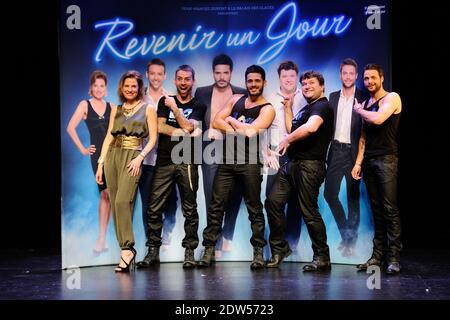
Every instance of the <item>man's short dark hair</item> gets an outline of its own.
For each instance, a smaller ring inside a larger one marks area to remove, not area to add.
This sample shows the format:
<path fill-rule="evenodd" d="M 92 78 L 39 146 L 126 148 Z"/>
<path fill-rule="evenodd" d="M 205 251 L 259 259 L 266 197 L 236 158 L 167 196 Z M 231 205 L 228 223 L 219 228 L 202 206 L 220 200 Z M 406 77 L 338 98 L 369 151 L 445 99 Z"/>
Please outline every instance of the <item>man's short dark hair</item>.
<path fill-rule="evenodd" d="M 215 66 L 218 65 L 227 65 L 230 67 L 230 71 L 234 70 L 233 69 L 233 62 L 231 58 L 227 55 L 225 54 L 221 54 L 214 57 L 212 64 L 212 68 L 214 71 Z"/>
<path fill-rule="evenodd" d="M 376 70 L 378 73 L 380 77 L 384 77 L 384 72 L 382 68 L 379 64 L 367 64 L 364 69 L 364 71 L 369 70 Z"/>
<path fill-rule="evenodd" d="M 277 70 L 279 77 L 280 75 L 282 70 L 286 70 L 286 71 L 290 70 L 294 70 L 298 75 L 298 66 L 294 62 L 290 60 L 286 60 L 281 63 L 280 64 Z"/>
<path fill-rule="evenodd" d="M 247 78 L 248 74 L 253 73 L 259 73 L 261 76 L 263 81 L 265 81 L 265 72 L 263 68 L 261 66 L 257 65 L 251 65 L 246 69 L 245 76 L 245 80 L 247 80 Z"/>
<path fill-rule="evenodd" d="M 166 73 L 166 66 L 164 62 L 160 59 L 158 58 L 156 58 L 152 59 L 152 60 L 148 62 L 147 67 L 147 73 L 151 65 L 159 65 L 163 67 L 164 69 L 164 73 Z"/>
<path fill-rule="evenodd" d="M 195 72 L 193 68 L 189 65 L 180 65 L 177 69 L 175 73 L 175 78 L 177 75 L 178 71 L 182 71 L 191 72 L 192 76 L 192 80 L 195 80 Z"/>
<path fill-rule="evenodd" d="M 306 79 L 316 78 L 321 86 L 324 86 L 325 82 L 323 75 L 320 72 L 312 70 L 308 70 L 310 71 L 305 71 L 300 77 L 299 81 L 301 82 Z"/>
<path fill-rule="evenodd" d="M 358 71 L 358 66 L 355 60 L 351 58 L 347 58 L 343 60 L 340 66 L 340 71 L 342 71 L 342 68 L 346 65 L 354 66 L 357 73 Z"/>

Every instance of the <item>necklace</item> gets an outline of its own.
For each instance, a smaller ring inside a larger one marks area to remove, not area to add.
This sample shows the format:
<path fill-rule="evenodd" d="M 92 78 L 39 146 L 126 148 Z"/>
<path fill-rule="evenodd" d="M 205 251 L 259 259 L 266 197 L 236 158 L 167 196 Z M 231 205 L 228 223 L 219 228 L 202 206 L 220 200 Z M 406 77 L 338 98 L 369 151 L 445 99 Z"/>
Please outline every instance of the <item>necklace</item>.
<path fill-rule="evenodd" d="M 135 104 L 130 108 L 125 108 L 125 104 L 124 103 L 122 110 L 123 108 L 123 113 L 126 119 L 130 118 L 134 113 L 134 109 L 140 104 L 141 100 L 138 100 L 136 104 Z"/>

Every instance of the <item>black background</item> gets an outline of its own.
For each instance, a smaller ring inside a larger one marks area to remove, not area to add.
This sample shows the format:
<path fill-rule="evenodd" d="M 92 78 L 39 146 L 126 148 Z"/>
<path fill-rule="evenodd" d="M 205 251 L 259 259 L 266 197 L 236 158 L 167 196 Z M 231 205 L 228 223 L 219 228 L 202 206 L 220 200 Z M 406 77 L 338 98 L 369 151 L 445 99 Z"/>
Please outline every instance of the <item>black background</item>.
<path fill-rule="evenodd" d="M 3 150 L 4 185 L 1 230 L 1 248 L 60 248 L 60 199 L 60 134 L 58 54 L 58 33 L 57 29 L 58 1 L 34 1 L 36 2 L 10 9 L 6 13 L 9 19 L 3 31 L 6 35 L 2 46 L 8 54 L 8 60 L 4 61 L 6 68 L 6 93 L 3 97 L 3 122 L 6 129 Z M 449 134 L 448 111 L 450 107 L 446 80 L 448 76 L 448 55 L 442 47 L 448 36 L 445 25 L 448 18 L 436 1 L 428 1 L 422 5 L 414 6 L 407 2 L 394 0 L 392 14 L 392 46 L 393 90 L 399 93 L 404 103 L 400 128 L 399 200 L 403 224 L 403 240 L 405 248 L 444 248 L 450 243 L 448 199 L 448 160 L 446 156 Z"/>

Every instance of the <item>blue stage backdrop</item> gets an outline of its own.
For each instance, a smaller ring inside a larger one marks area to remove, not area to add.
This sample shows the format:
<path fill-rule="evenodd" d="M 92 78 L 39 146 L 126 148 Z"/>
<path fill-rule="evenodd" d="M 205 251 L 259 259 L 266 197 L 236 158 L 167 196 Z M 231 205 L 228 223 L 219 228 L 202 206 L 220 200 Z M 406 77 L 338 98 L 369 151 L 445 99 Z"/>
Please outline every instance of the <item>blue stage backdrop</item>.
<path fill-rule="evenodd" d="M 160 2 L 156 5 L 152 1 L 138 0 L 98 0 L 94 1 L 62 0 L 60 8 L 60 60 L 62 171 L 62 267 L 118 263 L 120 254 L 111 218 L 107 233 L 107 251 L 97 254 L 92 253 L 99 233 L 99 194 L 89 157 L 80 153 L 65 130 L 78 102 L 88 98 L 89 78 L 93 70 L 100 69 L 108 75 L 108 94 L 106 100 L 118 104 L 117 87 L 121 74 L 130 69 L 139 70 L 144 76 L 147 62 L 156 57 L 163 59 L 167 66 L 167 79 L 164 86 L 169 92 L 175 92 L 174 73 L 179 64 L 190 64 L 196 71 L 196 87 L 213 84 L 211 65 L 214 56 L 226 52 L 234 61 L 232 84 L 244 87 L 244 71 L 250 64 L 261 64 L 266 71 L 268 83 L 265 92 L 266 96 L 278 89 L 277 67 L 283 60 L 290 59 L 298 64 L 300 72 L 311 68 L 324 73 L 326 95 L 341 88 L 339 73 L 340 62 L 347 57 L 355 58 L 361 68 L 357 85 L 363 87 L 361 70 L 366 63 L 380 63 L 386 71 L 385 86 L 390 89 L 390 3 L 385 0 L 374 1 L 378 7 L 373 7 L 373 1 L 353 0 L 307 0 L 294 2 L 272 1 L 195 1 L 179 0 Z M 372 219 L 365 187 L 362 182 L 361 189 L 359 237 L 353 255 L 347 257 L 338 249 L 341 239 L 333 214 L 324 198 L 322 185 L 319 200 L 319 208 L 326 225 L 332 262 L 341 263 L 360 263 L 370 256 L 372 248 Z M 235 227 L 234 236 L 227 251 L 223 251 L 220 260 L 252 260 L 252 249 L 249 241 L 251 231 L 246 208 L 242 202 Z M 174 226 L 169 240 L 161 250 L 161 261 L 182 261 L 184 251 L 181 246 L 184 220 L 179 203 Z M 144 230 L 141 215 L 141 202 L 138 195 L 134 217 L 134 228 L 139 261 L 146 253 Z M 307 261 L 312 259 L 311 243 L 303 222 L 299 244 L 287 261 Z M 201 180 L 197 199 L 200 219 L 199 236 L 202 241 L 202 231 L 206 224 L 206 211 Z M 90 146 L 89 133 L 83 122 L 76 128 L 83 145 Z M 346 184 L 343 178 L 341 185 L 340 198 L 347 213 Z M 266 181 L 264 176 L 261 197 L 264 202 Z M 196 251 L 197 259 L 201 252 L 201 246 Z M 266 258 L 271 254 L 267 245 Z M 96 145 L 98 153 L 102 145 Z"/>

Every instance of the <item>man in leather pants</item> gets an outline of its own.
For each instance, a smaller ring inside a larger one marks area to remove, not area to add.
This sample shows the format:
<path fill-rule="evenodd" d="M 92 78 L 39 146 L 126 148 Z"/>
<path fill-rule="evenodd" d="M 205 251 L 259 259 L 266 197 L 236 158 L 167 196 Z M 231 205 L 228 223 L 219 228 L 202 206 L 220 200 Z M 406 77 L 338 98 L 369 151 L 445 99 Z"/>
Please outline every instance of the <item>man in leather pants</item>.
<path fill-rule="evenodd" d="M 332 137 L 333 123 L 333 112 L 327 99 L 324 95 L 324 77 L 317 71 L 306 71 L 301 76 L 302 92 L 308 104 L 295 115 L 291 112 L 292 100 L 287 99 L 285 109 L 286 125 L 288 133 L 278 145 L 277 151 L 283 156 L 287 151 L 290 160 L 279 170 L 270 193 L 265 202 L 265 206 L 268 216 L 270 231 L 269 241 L 272 253 L 272 259 L 265 265 L 269 268 L 277 268 L 286 257 L 292 252 L 285 238 L 286 220 L 283 209 L 291 194 L 297 195 L 304 221 L 311 239 L 314 256 L 312 262 L 304 266 L 303 270 L 307 272 L 312 271 L 323 271 L 330 270 L 331 266 L 325 225 L 318 209 L 318 201 L 319 189 L 325 178 L 326 172 L 325 163 L 328 146 Z"/>
<path fill-rule="evenodd" d="M 252 230 L 252 236 L 250 240 L 253 247 L 253 260 L 250 265 L 251 270 L 264 268 L 263 247 L 267 244 L 264 236 L 265 222 L 261 197 L 262 170 L 261 147 L 261 140 L 262 132 L 269 127 L 276 115 L 272 105 L 266 101 L 263 95 L 263 90 L 266 83 L 264 69 L 256 64 L 247 68 L 245 76 L 248 95 L 233 95 L 229 102 L 215 117 L 213 124 L 215 128 L 226 134 L 224 146 L 224 163 L 219 164 L 214 180 L 212 200 L 207 213 L 207 225 L 203 232 L 203 245 L 205 249 L 202 257 L 197 267 L 208 267 L 215 262 L 215 254 L 214 249 L 221 231 L 224 212 L 233 183 L 237 178 L 242 188 Z"/>
<path fill-rule="evenodd" d="M 360 140 L 358 155 L 351 175 L 356 179 L 360 179 L 362 170 L 369 197 L 373 216 L 375 231 L 373 242 L 373 252 L 371 257 L 367 262 L 356 266 L 360 270 L 365 270 L 372 265 L 381 266 L 386 258 L 387 265 L 386 273 L 392 275 L 397 274 L 401 271 L 400 258 L 400 253 L 402 249 L 401 236 L 401 223 L 397 200 L 397 173 L 398 161 L 397 134 L 402 105 L 400 97 L 397 93 L 385 91 L 383 87 L 384 73 L 380 65 L 374 64 L 368 64 L 364 71 L 364 85 L 372 97 L 363 105 L 355 102 L 354 109 L 364 120 L 363 129 Z"/>
<path fill-rule="evenodd" d="M 158 106 L 158 124 L 159 140 L 155 170 L 150 194 L 148 210 L 148 252 L 144 260 L 138 263 L 138 267 L 146 267 L 158 265 L 160 261 L 159 254 L 159 249 L 162 243 L 161 234 L 163 224 L 162 215 L 175 182 L 180 192 L 182 210 L 185 221 L 184 226 L 185 236 L 181 243 L 185 250 L 183 268 L 192 268 L 196 266 L 196 262 L 194 258 L 194 251 L 198 245 L 198 226 L 199 220 L 196 201 L 198 186 L 198 163 L 202 163 L 198 156 L 198 150 L 194 150 L 194 139 L 201 138 L 201 131 L 199 125 L 203 120 L 205 112 L 205 106 L 192 96 L 192 89 L 195 82 L 195 73 L 191 66 L 183 65 L 176 70 L 175 76 L 176 96 L 166 96 L 160 100 Z M 179 137 L 183 140 L 178 143 Z M 201 155 L 201 143 L 200 145 L 200 157 Z M 181 152 L 176 152 L 179 148 Z"/>

